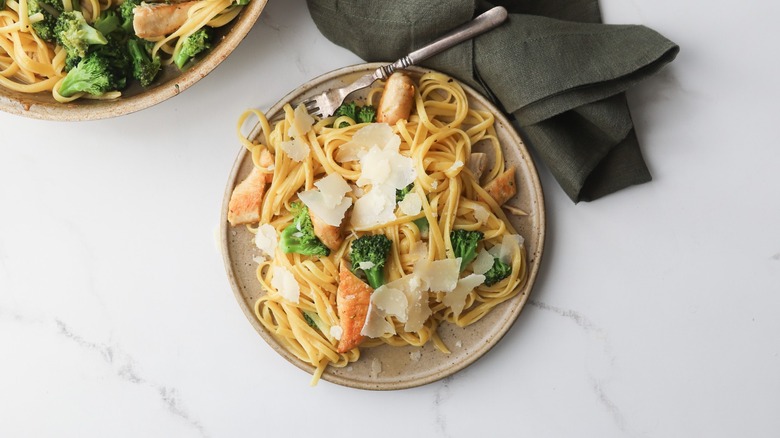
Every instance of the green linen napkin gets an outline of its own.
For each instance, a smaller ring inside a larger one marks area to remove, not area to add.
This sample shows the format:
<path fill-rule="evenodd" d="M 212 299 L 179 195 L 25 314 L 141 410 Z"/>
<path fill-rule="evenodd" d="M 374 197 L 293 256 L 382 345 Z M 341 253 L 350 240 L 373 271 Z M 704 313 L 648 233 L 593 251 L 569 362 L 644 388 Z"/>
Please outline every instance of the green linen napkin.
<path fill-rule="evenodd" d="M 422 65 L 450 74 L 491 98 L 512 118 L 525 141 L 545 164 L 570 198 L 575 202 L 592 200 L 629 186 L 650 181 L 651 177 L 643 159 L 623 91 L 656 72 L 676 57 L 679 47 L 650 28 L 638 25 L 602 25 L 598 0 L 497 0 L 490 3 L 469 0 L 307 0 L 311 15 L 321 32 L 333 42 L 349 49 L 367 61 L 393 61 L 465 22 L 494 5 L 502 5 L 511 12 L 506 23 L 495 29 L 427 60 Z"/>

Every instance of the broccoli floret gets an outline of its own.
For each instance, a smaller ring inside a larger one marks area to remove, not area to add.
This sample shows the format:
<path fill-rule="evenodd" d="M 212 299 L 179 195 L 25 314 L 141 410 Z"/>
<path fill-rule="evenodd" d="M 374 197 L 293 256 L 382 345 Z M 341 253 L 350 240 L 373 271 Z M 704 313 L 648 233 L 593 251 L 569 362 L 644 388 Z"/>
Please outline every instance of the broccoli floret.
<path fill-rule="evenodd" d="M 411 183 L 402 189 L 396 189 L 396 203 L 403 201 L 407 194 L 411 192 L 411 191 L 414 187 L 414 183 Z"/>
<path fill-rule="evenodd" d="M 418 228 L 423 239 L 427 239 L 428 238 L 429 230 L 429 223 L 426 217 L 422 217 L 420 218 L 413 221 L 413 222 Z"/>
<path fill-rule="evenodd" d="M 118 78 L 107 59 L 96 54 L 92 53 L 83 59 L 72 69 L 68 73 L 64 79 L 60 87 L 59 92 L 63 97 L 69 97 L 80 92 L 84 92 L 95 95 L 105 94 L 105 92 L 122 88 L 125 84 L 124 77 Z"/>
<path fill-rule="evenodd" d="M 140 82 L 142 86 L 147 87 L 152 83 L 159 72 L 161 68 L 161 63 L 160 56 L 151 56 L 151 47 L 153 43 L 142 40 L 136 37 L 131 37 L 127 43 L 128 50 L 133 68 L 132 75 Z"/>
<path fill-rule="evenodd" d="M 108 66 L 113 75 L 114 81 L 114 90 L 121 90 L 125 88 L 129 74 L 130 66 L 130 58 L 124 40 L 124 34 L 121 32 L 110 33 L 107 38 L 108 42 L 106 45 L 94 46 L 91 48 L 88 56 L 95 56 L 104 59 L 108 64 Z"/>
<path fill-rule="evenodd" d="M 356 120 L 358 106 L 353 102 L 345 103 L 338 107 L 334 115 L 336 117 L 346 116 L 353 120 Z M 341 122 L 337 128 L 344 128 L 351 125 L 347 122 Z"/>
<path fill-rule="evenodd" d="M 90 26 L 84 18 L 81 12 L 75 11 L 64 12 L 58 17 L 55 29 L 56 38 L 58 43 L 65 48 L 68 58 L 69 64 L 73 64 L 75 59 L 82 58 L 86 56 L 88 49 L 90 45 L 104 45 L 108 42 L 105 37 L 96 29 Z"/>
<path fill-rule="evenodd" d="M 357 123 L 370 123 L 374 122 L 376 114 L 374 106 L 368 105 L 361 107 L 353 102 L 342 104 L 336 111 L 333 116 L 337 117 L 344 116 L 348 117 Z M 338 128 L 343 128 L 349 126 L 349 123 L 345 122 L 341 122 Z"/>
<path fill-rule="evenodd" d="M 450 233 L 450 237 L 455 257 L 461 258 L 461 263 L 460 270 L 461 272 L 477 257 L 477 251 L 476 251 L 478 242 L 484 238 L 484 234 L 479 231 L 459 230 L 455 230 Z"/>
<path fill-rule="evenodd" d="M 337 117 L 341 116 L 345 116 L 350 118 L 356 121 L 357 108 L 357 104 L 353 102 L 348 103 L 344 103 L 340 106 L 339 106 L 334 114 Z"/>
<path fill-rule="evenodd" d="M 376 235 L 366 235 L 352 241 L 350 258 L 353 272 L 357 273 L 361 271 L 365 274 L 368 283 L 372 288 L 376 289 L 384 284 L 384 266 L 392 244 L 391 240 L 383 235 L 380 234 Z M 374 264 L 371 268 L 363 269 L 358 265 L 363 262 L 369 262 Z"/>
<path fill-rule="evenodd" d="M 197 55 L 205 50 L 209 49 L 211 46 L 212 31 L 207 27 L 203 27 L 186 38 L 182 44 L 178 53 L 174 57 L 174 61 L 180 70 L 183 69 L 184 65 Z"/>
<path fill-rule="evenodd" d="M 108 10 L 103 12 L 93 24 L 94 28 L 100 32 L 105 37 L 121 28 L 122 21 L 119 16 L 115 10 Z"/>
<path fill-rule="evenodd" d="M 361 123 L 374 123 L 376 115 L 376 111 L 374 107 L 370 105 L 366 105 L 358 110 L 356 122 Z"/>
<path fill-rule="evenodd" d="M 43 19 L 37 22 L 32 24 L 32 28 L 39 37 L 48 42 L 54 42 L 56 39 L 55 27 L 57 22 L 57 18 L 63 10 L 63 6 L 60 1 L 54 0 L 50 3 L 43 2 L 39 0 L 27 0 L 28 16 L 32 16 L 38 13 L 42 13 Z"/>
<path fill-rule="evenodd" d="M 502 262 L 499 258 L 495 258 L 493 265 L 485 274 L 485 285 L 490 286 L 497 283 L 510 275 L 512 270 L 511 266 L 507 264 Z"/>
<path fill-rule="evenodd" d="M 134 17 L 134 9 L 141 4 L 141 0 L 125 0 L 117 9 L 119 13 L 121 20 L 121 26 L 126 33 L 134 35 L 133 21 Z"/>
<path fill-rule="evenodd" d="M 299 202 L 294 202 L 292 206 L 295 217 L 292 224 L 285 228 L 281 234 L 280 245 L 284 253 L 296 253 L 311 256 L 328 256 L 331 250 L 326 246 L 316 237 L 308 209 L 305 205 Z"/>

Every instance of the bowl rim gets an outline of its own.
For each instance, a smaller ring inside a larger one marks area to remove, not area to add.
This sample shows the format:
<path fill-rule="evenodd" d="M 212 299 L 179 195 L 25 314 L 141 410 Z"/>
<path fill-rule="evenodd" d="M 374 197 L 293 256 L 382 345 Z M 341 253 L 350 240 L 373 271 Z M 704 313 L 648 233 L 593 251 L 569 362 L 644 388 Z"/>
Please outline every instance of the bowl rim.
<path fill-rule="evenodd" d="M 0 87 L 0 110 L 13 114 L 34 119 L 57 121 L 83 121 L 107 119 L 133 113 L 153 106 L 179 94 L 207 75 L 226 59 L 248 34 L 269 0 L 251 0 L 240 13 L 233 26 L 223 38 L 205 56 L 189 69 L 162 83 L 133 96 L 119 98 L 115 100 L 95 100 L 86 105 L 77 101 L 71 103 L 47 102 L 36 101 L 33 97 L 45 92 L 30 94 L 19 93 L 19 98 L 6 95 L 5 88 Z"/>

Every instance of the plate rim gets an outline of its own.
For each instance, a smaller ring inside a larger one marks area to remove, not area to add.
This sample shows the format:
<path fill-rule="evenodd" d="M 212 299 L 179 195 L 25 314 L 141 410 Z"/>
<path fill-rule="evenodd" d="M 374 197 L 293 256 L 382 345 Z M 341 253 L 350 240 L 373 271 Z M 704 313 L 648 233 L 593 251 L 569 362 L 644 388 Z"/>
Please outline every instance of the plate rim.
<path fill-rule="evenodd" d="M 368 390 L 397 390 L 413 388 L 437 381 L 454 374 L 468 367 L 482 357 L 496 345 L 509 331 L 525 306 L 536 282 L 544 252 L 546 232 L 546 214 L 544 196 L 537 168 L 528 149 L 517 131 L 506 116 L 488 99 L 470 86 L 458 80 L 467 95 L 476 99 L 494 115 L 497 122 L 501 122 L 508 133 L 519 146 L 519 154 L 525 157 L 533 184 L 532 191 L 538 210 L 539 227 L 536 231 L 538 246 L 529 257 L 534 256 L 535 262 L 530 267 L 525 285 L 517 286 L 522 289 L 527 288 L 527 293 L 520 293 L 519 300 L 509 314 L 494 331 L 490 341 L 471 351 L 465 359 L 457 364 L 432 374 L 415 378 L 389 382 L 377 382 L 368 384 L 325 371 L 321 376 L 321 380 L 352 388 Z M 315 367 L 299 359 L 283 347 L 259 322 L 254 314 L 254 306 L 246 301 L 241 292 L 230 256 L 228 246 L 230 227 L 227 220 L 229 199 L 236 184 L 240 170 L 249 151 L 245 148 L 241 147 L 228 177 L 220 213 L 220 248 L 229 283 L 240 308 L 251 324 L 269 346 L 289 362 L 310 375 L 314 373 Z M 266 113 L 269 120 L 288 103 L 324 82 L 364 70 L 368 72 L 388 63 L 375 62 L 355 64 L 336 69 L 318 76 L 289 92 L 273 105 Z M 416 66 L 411 66 L 404 69 L 421 73 L 438 71 L 433 69 Z"/>

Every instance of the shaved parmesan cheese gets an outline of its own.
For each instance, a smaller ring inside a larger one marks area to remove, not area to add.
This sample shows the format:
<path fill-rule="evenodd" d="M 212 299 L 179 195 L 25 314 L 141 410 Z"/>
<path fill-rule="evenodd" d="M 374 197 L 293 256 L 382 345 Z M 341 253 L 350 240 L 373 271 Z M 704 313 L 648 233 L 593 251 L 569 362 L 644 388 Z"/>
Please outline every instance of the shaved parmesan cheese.
<path fill-rule="evenodd" d="M 346 212 L 352 204 L 352 199 L 348 197 L 343 197 L 341 201 L 333 207 L 331 207 L 322 192 L 318 190 L 309 190 L 298 194 L 300 200 L 308 207 L 310 211 L 327 224 L 332 226 L 339 227 L 344 217 Z"/>
<path fill-rule="evenodd" d="M 414 362 L 418 362 L 420 359 L 422 355 L 421 351 L 418 349 L 411 352 L 410 353 L 410 359 Z"/>
<path fill-rule="evenodd" d="M 423 328 L 425 321 L 429 318 L 432 313 L 428 303 L 428 291 L 420 288 L 419 279 L 415 276 L 411 276 L 413 280 L 417 280 L 417 288 L 410 284 L 409 288 L 404 290 L 409 305 L 407 309 L 407 319 L 404 329 L 408 332 L 418 332 Z"/>
<path fill-rule="evenodd" d="M 399 321 L 404 322 L 407 320 L 407 313 L 408 301 L 402 290 L 396 289 L 383 284 L 371 294 L 371 302 L 386 316 L 395 316 Z"/>
<path fill-rule="evenodd" d="M 371 185 L 371 190 L 356 201 L 351 220 L 354 227 L 358 229 L 364 229 L 374 226 L 384 224 L 395 219 L 395 191 L 403 188 L 414 182 L 416 175 L 412 159 L 399 153 L 400 137 L 392 133 L 394 140 L 387 141 L 383 149 L 376 145 L 370 147 L 360 158 L 361 174 L 356 183 L 360 187 Z"/>
<path fill-rule="evenodd" d="M 478 204 L 474 204 L 474 216 L 477 221 L 481 224 L 485 224 L 490 216 L 490 211 L 486 208 Z"/>
<path fill-rule="evenodd" d="M 478 253 L 476 258 L 472 264 L 472 270 L 474 274 L 484 274 L 491 269 L 494 263 L 494 256 L 487 251 L 483 250 Z"/>
<path fill-rule="evenodd" d="M 356 181 L 357 185 L 362 187 L 371 184 L 375 186 L 381 185 L 387 182 L 392 170 L 388 160 L 393 158 L 390 153 L 386 153 L 378 147 L 374 146 L 360 159 L 361 169 L 361 177 Z"/>
<path fill-rule="evenodd" d="M 336 325 L 330 327 L 330 335 L 337 340 L 341 340 L 342 334 L 343 334 L 343 330 L 340 326 Z"/>
<path fill-rule="evenodd" d="M 434 189 L 434 190 L 438 188 L 438 181 L 434 180 L 431 184 L 432 189 Z"/>
<path fill-rule="evenodd" d="M 337 173 L 333 173 L 314 183 L 314 185 L 318 188 L 322 194 L 325 205 L 331 208 L 335 208 L 343 199 L 345 194 L 351 191 L 349 184 L 345 181 L 341 175 Z"/>
<path fill-rule="evenodd" d="M 310 153 L 310 148 L 308 144 L 298 139 L 293 139 L 293 140 L 281 142 L 281 148 L 292 160 L 296 162 L 300 162 L 304 160 Z"/>
<path fill-rule="evenodd" d="M 431 262 L 426 259 L 422 259 L 415 263 L 414 271 L 424 285 L 432 291 L 436 292 L 441 291 L 446 292 L 450 292 L 456 287 L 460 271 L 461 257 L 454 259 L 448 259 L 435 261 Z"/>
<path fill-rule="evenodd" d="M 501 253 L 503 249 L 503 245 L 501 244 L 497 244 L 499 245 L 495 245 L 489 249 L 488 248 L 488 253 L 495 258 L 500 258 Z"/>
<path fill-rule="evenodd" d="M 288 135 L 294 138 L 298 138 L 302 137 L 310 131 L 314 123 L 314 118 L 309 115 L 304 105 L 300 103 L 295 110 L 293 119 L 290 127 L 288 130 Z"/>
<path fill-rule="evenodd" d="M 339 162 L 357 161 L 370 149 L 375 146 L 381 149 L 388 147 L 398 149 L 401 140 L 399 136 L 395 134 L 390 126 L 385 123 L 373 123 L 365 126 L 356 131 L 351 140 L 340 146 L 336 151 L 334 158 Z"/>
<path fill-rule="evenodd" d="M 455 171 L 463 167 L 464 165 L 463 161 L 457 160 L 456 160 L 447 171 L 448 172 Z"/>
<path fill-rule="evenodd" d="M 378 309 L 376 305 L 374 305 L 373 300 L 369 302 L 369 308 L 365 323 L 361 330 L 361 335 L 373 338 L 378 338 L 387 335 L 393 335 L 396 333 L 393 324 L 387 321 L 382 311 Z"/>
<path fill-rule="evenodd" d="M 498 258 L 504 263 L 511 264 L 511 256 L 518 248 L 522 246 L 524 242 L 524 238 L 522 236 L 515 234 L 510 235 L 505 235 L 502 240 L 501 248 L 499 252 Z"/>
<path fill-rule="evenodd" d="M 387 223 L 395 219 L 395 189 L 391 189 L 389 192 L 380 188 L 375 188 L 355 201 L 355 206 L 351 214 L 351 223 L 354 228 L 358 230 L 363 230 L 371 227 L 375 225 Z"/>
<path fill-rule="evenodd" d="M 417 193 L 408 193 L 403 200 L 398 203 L 400 208 L 403 213 L 409 216 L 413 216 L 419 214 L 422 209 L 422 201 L 420 197 Z"/>
<path fill-rule="evenodd" d="M 406 275 L 379 288 L 378 291 L 385 287 L 396 290 L 401 291 L 405 297 L 406 306 L 404 310 L 404 316 L 396 318 L 401 322 L 405 322 L 405 331 L 410 332 L 417 332 L 422 329 L 425 322 L 432 313 L 428 303 L 428 288 L 415 273 Z"/>
<path fill-rule="evenodd" d="M 428 254 L 428 244 L 423 241 L 419 241 L 415 243 L 414 248 L 410 251 L 410 255 L 414 257 L 415 259 L 419 259 L 426 258 Z"/>
<path fill-rule="evenodd" d="M 264 263 L 267 260 L 261 255 L 257 255 L 253 257 L 253 261 L 254 261 L 258 264 Z"/>
<path fill-rule="evenodd" d="M 442 301 L 445 305 L 450 307 L 456 317 L 460 315 L 465 305 L 465 301 L 468 294 L 470 292 L 485 281 L 485 276 L 480 274 L 470 274 L 457 282 L 457 285 L 452 292 L 445 294 Z"/>
<path fill-rule="evenodd" d="M 273 261 L 275 253 L 278 244 L 278 235 L 276 229 L 272 226 L 268 224 L 261 224 L 259 227 L 255 236 L 254 242 L 257 248 L 258 248 Z"/>
<path fill-rule="evenodd" d="M 273 266 L 272 269 L 273 277 L 271 281 L 271 286 L 275 288 L 283 298 L 290 302 L 298 304 L 300 293 L 300 287 L 293 275 L 286 267 L 280 266 Z"/>
<path fill-rule="evenodd" d="M 366 262 L 362 262 L 358 263 L 358 265 L 361 270 L 367 270 L 372 268 L 376 265 L 373 262 L 369 261 L 364 261 Z"/>

